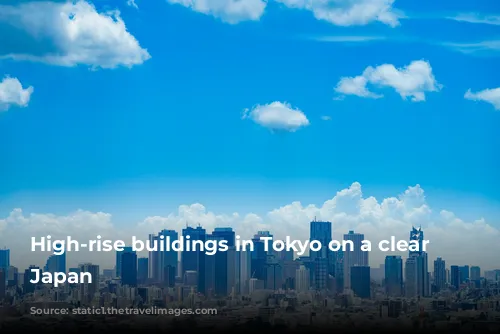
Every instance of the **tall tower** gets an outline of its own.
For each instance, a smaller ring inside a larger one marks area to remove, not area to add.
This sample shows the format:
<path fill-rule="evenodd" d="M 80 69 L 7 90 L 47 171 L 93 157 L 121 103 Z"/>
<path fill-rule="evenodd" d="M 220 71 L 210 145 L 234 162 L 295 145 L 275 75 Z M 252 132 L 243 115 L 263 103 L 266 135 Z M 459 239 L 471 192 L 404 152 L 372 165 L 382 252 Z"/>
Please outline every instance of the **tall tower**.
<path fill-rule="evenodd" d="M 386 256 L 385 261 L 385 282 L 386 294 L 391 297 L 401 297 L 403 294 L 403 262 L 401 256 Z"/>
<path fill-rule="evenodd" d="M 434 262 L 434 285 L 436 289 L 436 291 L 439 291 L 445 288 L 446 284 L 446 264 L 444 260 L 442 258 L 438 257 Z"/>
<path fill-rule="evenodd" d="M 327 288 L 328 276 L 330 275 L 335 276 L 335 264 L 334 257 L 335 253 L 330 251 L 328 247 L 329 244 L 332 240 L 332 223 L 327 221 L 319 221 L 315 220 L 310 223 L 310 241 L 319 241 L 321 244 L 321 249 L 317 251 L 310 250 L 310 259 L 314 267 L 313 275 L 314 281 L 313 283 L 316 290 L 323 290 Z"/>
<path fill-rule="evenodd" d="M 351 288 L 351 268 L 355 266 L 369 266 L 368 253 L 361 250 L 362 242 L 364 239 L 364 234 L 356 233 L 353 231 L 349 231 L 349 233 L 344 235 L 344 240 L 348 240 L 352 241 L 353 245 L 353 249 L 350 251 L 348 248 L 344 253 L 344 288 L 349 289 Z"/>
<path fill-rule="evenodd" d="M 122 258 L 123 254 L 128 253 L 135 253 L 133 250 L 133 248 L 129 246 L 125 247 L 124 246 L 122 251 L 116 251 L 116 256 L 115 273 L 115 277 L 121 277 L 122 273 Z"/>
<path fill-rule="evenodd" d="M 0 270 L 4 270 L 3 271 L 5 275 L 4 276 L 5 280 L 7 280 L 9 268 L 10 266 L 10 249 L 3 248 L 5 249 L 0 249 Z"/>
<path fill-rule="evenodd" d="M 99 290 L 99 275 L 100 273 L 98 265 L 94 265 L 90 263 L 79 264 L 80 271 L 81 273 L 85 272 L 89 272 L 92 278 L 92 282 L 80 282 L 80 300 L 83 305 L 87 305 L 91 303 L 95 295 Z"/>
<path fill-rule="evenodd" d="M 417 241 L 419 246 L 419 251 L 409 251 L 409 257 L 414 257 L 417 267 L 417 295 L 422 296 L 428 296 L 430 291 L 429 286 L 428 260 L 427 253 L 422 250 L 423 248 L 424 233 L 421 227 L 416 228 L 412 226 L 412 230 L 410 232 L 410 241 Z"/>
<path fill-rule="evenodd" d="M 198 291 L 205 292 L 205 273 L 206 269 L 205 267 L 206 259 L 205 252 L 200 250 L 200 247 L 197 246 L 196 250 L 188 251 L 184 250 L 181 257 L 182 277 L 186 271 L 195 271 L 199 274 L 197 275 L 198 281 L 198 285 L 197 287 Z M 207 238 L 206 230 L 200 226 L 198 226 L 195 228 L 187 226 L 186 228 L 182 230 L 182 235 L 184 238 L 184 244 L 187 240 L 187 235 L 192 245 L 192 241 L 200 241 L 205 242 Z"/>
<path fill-rule="evenodd" d="M 410 241 L 418 241 L 419 249 L 418 251 L 413 251 L 415 252 L 409 251 L 409 256 L 421 255 L 423 253 L 422 248 L 423 250 L 423 246 L 424 234 L 421 227 L 416 228 L 412 226 L 412 230 L 410 232 Z"/>

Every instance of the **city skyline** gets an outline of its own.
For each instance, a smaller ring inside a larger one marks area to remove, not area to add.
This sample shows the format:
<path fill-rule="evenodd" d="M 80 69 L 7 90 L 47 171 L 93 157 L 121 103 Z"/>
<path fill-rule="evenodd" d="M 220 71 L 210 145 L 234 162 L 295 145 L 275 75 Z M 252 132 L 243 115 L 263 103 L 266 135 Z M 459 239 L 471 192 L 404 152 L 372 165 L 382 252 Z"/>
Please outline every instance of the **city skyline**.
<path fill-rule="evenodd" d="M 419 254 L 428 254 L 429 249 L 428 240 L 424 238 L 424 232 L 421 226 L 411 226 L 410 238 L 395 239 L 404 241 L 418 240 L 419 244 L 420 250 L 415 252 L 410 251 L 407 257 L 403 255 L 409 251 L 383 252 L 378 249 L 378 242 L 385 239 L 374 240 L 358 231 L 350 230 L 348 232 L 341 234 L 339 238 L 332 237 L 332 222 L 324 220 L 317 220 L 316 216 L 309 222 L 310 230 L 310 235 L 308 238 L 296 239 L 302 241 L 309 241 L 316 240 L 322 242 L 322 250 L 310 253 L 309 249 L 302 255 L 295 253 L 295 258 L 310 257 L 313 261 L 315 257 L 329 258 L 330 251 L 326 245 L 333 240 L 350 240 L 354 242 L 354 251 L 347 255 L 343 256 L 345 262 L 347 263 L 355 261 L 356 265 L 367 266 L 374 268 L 380 268 L 385 265 L 388 258 L 398 256 L 403 259 L 412 257 Z M 26 267 L 35 265 L 41 267 L 47 267 L 51 261 L 56 266 L 60 266 L 59 259 L 65 263 L 64 267 L 77 267 L 84 263 L 93 263 L 101 266 L 101 270 L 114 270 L 117 276 L 120 271 L 120 263 L 121 254 L 115 251 L 103 252 L 86 252 L 86 248 L 80 248 L 81 252 L 70 251 L 65 252 L 61 255 L 55 255 L 51 252 L 45 251 L 37 251 L 34 253 L 46 255 L 45 261 L 45 266 L 31 261 Z M 186 258 L 192 257 L 197 252 L 187 252 L 193 254 L 186 257 L 183 255 L 184 251 L 149 252 L 145 250 L 141 251 L 134 251 L 128 242 L 131 239 L 111 239 L 112 242 L 119 240 L 125 244 L 123 253 L 133 252 L 136 256 L 135 261 L 141 258 L 152 260 L 151 254 L 176 254 L 175 259 L 168 255 L 160 255 L 158 261 L 168 263 L 174 267 L 178 267 L 179 263 L 184 262 Z M 192 240 L 206 240 L 197 238 L 198 230 L 203 231 L 204 234 L 209 235 L 209 230 L 199 223 L 194 227 L 186 222 L 186 225 L 180 230 L 165 229 L 149 234 L 149 242 L 152 243 L 161 235 L 169 237 L 170 243 L 174 240 L 183 240 L 184 235 L 190 235 Z M 109 262 L 102 262 L 102 255 L 98 257 L 101 261 L 93 262 L 87 259 L 67 263 L 66 257 L 75 253 L 100 255 L 107 254 L 108 255 L 113 254 L 114 265 L 110 267 Z M 233 242 L 228 246 L 234 246 L 234 237 L 240 239 L 240 246 L 245 238 L 241 238 L 239 232 L 228 226 L 219 226 L 213 228 L 211 233 L 214 237 L 218 234 L 223 236 L 226 229 L 232 236 Z M 283 238 L 278 237 L 271 231 L 255 230 L 252 237 L 246 238 L 246 240 L 253 240 L 254 247 L 257 245 L 259 236 L 270 236 L 275 240 L 285 240 L 286 236 Z M 455 262 L 449 260 L 447 270 L 453 266 L 475 266 L 481 262 L 476 258 L 473 262 L 461 261 Z M 367 239 L 372 243 L 372 252 L 359 252 L 361 241 Z M 383 261 L 376 263 L 368 261 L 371 257 L 370 253 L 378 254 Z M 72 237 L 70 238 L 80 243 L 86 243 L 90 240 Z M 497 264 L 492 264 L 491 267 L 481 267 L 485 270 L 497 270 Z M 157 276 L 164 275 L 161 273 L 154 273 L 150 271 L 155 269 L 148 268 L 149 275 Z M 10 249 L 6 248 L 7 259 L 10 261 L 12 253 Z M 428 249 L 424 252 L 422 246 L 424 239 Z M 444 255 L 438 254 L 435 258 L 439 261 Z M 138 238 L 145 246 L 147 239 Z M 326 223 L 329 227 L 320 227 Z M 164 258 L 172 258 L 169 260 L 159 260 Z M 269 253 L 275 252 L 270 248 Z M 253 251 L 258 251 L 255 247 Z M 335 269 L 331 269 L 333 274 Z M 100 239 L 102 235 L 98 234 Z M 214 256 L 214 254 L 208 256 Z"/>
<path fill-rule="evenodd" d="M 408 298 L 429 297 L 449 289 L 457 291 L 467 287 L 478 289 L 491 283 L 496 284 L 500 269 L 482 271 L 478 265 L 460 265 L 452 264 L 447 268 L 446 261 L 439 257 L 434 260 L 433 272 L 429 270 L 428 254 L 423 247 L 426 241 L 422 227 L 412 227 L 407 241 L 416 241 L 420 249 L 409 251 L 403 268 L 403 256 L 387 255 L 380 267 L 370 267 L 369 254 L 361 246 L 365 236 L 352 230 L 343 235 L 342 240 L 351 242 L 351 249 L 335 251 L 323 246 L 331 241 L 332 222 L 320 221 L 315 218 L 310 224 L 310 242 L 319 241 L 321 246 L 316 250 L 294 258 L 293 252 L 285 248 L 278 250 L 264 247 L 265 239 L 277 240 L 270 231 L 256 231 L 249 251 L 243 251 L 247 247 L 238 242 L 239 237 L 232 228 L 216 228 L 210 233 L 200 225 L 195 228 L 186 226 L 179 235 L 175 230 L 163 230 L 149 236 L 148 257 L 139 258 L 134 247 L 126 246 L 120 251 L 115 251 L 115 265 L 113 269 L 102 268 L 98 265 L 86 262 L 67 269 L 66 256 L 75 245 L 62 254 L 49 256 L 43 269 L 44 274 L 52 275 L 68 273 L 74 275 L 84 274 L 91 278 L 86 283 L 82 277 L 80 293 L 88 303 L 93 300 L 92 296 L 96 292 L 102 279 L 114 280 L 127 289 L 142 286 L 161 286 L 170 290 L 180 286 L 182 290 L 200 292 L 206 298 L 242 295 L 259 289 L 304 291 L 304 286 L 321 293 L 337 294 L 352 291 L 360 298 L 371 299 L 373 292 L 372 283 L 381 283 L 388 297 L 404 296 Z M 225 251 L 209 254 L 202 248 L 186 252 L 170 249 L 177 240 L 225 242 L 228 247 Z M 3 283 L 8 282 L 10 288 L 18 284 L 19 268 L 10 264 L 10 249 L 2 249 L 0 253 L 0 272 Z M 40 284 L 31 285 L 28 281 L 33 275 L 33 270 L 40 272 L 40 268 L 32 264 L 21 277 L 24 293 L 33 292 Z M 167 248 L 157 246 L 162 241 Z M 84 293 L 91 288 L 94 293 Z"/>

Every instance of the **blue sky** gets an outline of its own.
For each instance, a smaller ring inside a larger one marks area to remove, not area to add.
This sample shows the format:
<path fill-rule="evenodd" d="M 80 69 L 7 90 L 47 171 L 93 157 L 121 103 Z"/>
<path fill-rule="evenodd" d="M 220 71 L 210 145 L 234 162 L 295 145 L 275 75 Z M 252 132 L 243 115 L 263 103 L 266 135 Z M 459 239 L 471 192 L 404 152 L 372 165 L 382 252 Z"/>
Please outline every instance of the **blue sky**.
<path fill-rule="evenodd" d="M 286 3 L 269 2 L 261 18 L 234 23 L 169 2 L 136 0 L 138 9 L 116 0 L 95 2 L 96 12 L 104 16 L 107 10 L 118 9 L 128 32 L 141 46 L 134 49 L 117 35 L 108 43 L 98 39 L 112 37 L 94 32 L 75 40 L 61 34 L 47 22 L 36 27 L 37 35 L 23 19 L 27 16 L 26 1 L 6 2 L 10 14 L 0 14 L 0 75 L 18 79 L 24 88 L 33 87 L 29 102 L 20 107 L 17 99 L 3 102 L 10 107 L 0 113 L 0 215 L 4 216 L 17 207 L 36 212 L 66 213 L 78 209 L 111 212 L 126 219 L 171 212 L 180 204 L 200 202 L 218 211 L 265 211 L 296 201 L 320 203 L 357 180 L 364 186 L 364 192 L 381 198 L 403 192 L 410 185 L 420 184 L 437 207 L 449 207 L 463 216 L 486 217 L 493 225 L 499 214 L 500 126 L 499 91 L 489 91 L 500 87 L 500 34 L 500 7 L 496 1 L 396 1 L 392 4 L 399 26 L 359 14 L 367 20 L 342 23 L 317 20 L 309 9 L 286 9 Z M 334 91 L 341 79 L 361 76 L 370 65 L 376 74 L 365 76 L 371 91 L 384 97 L 373 98 Z M 280 103 L 281 116 L 270 130 L 268 123 L 241 118 L 245 109 L 267 111 L 272 102 Z M 415 61 L 425 61 L 432 73 L 417 71 L 395 78 L 376 66 L 389 64 L 400 70 Z M 398 94 L 397 87 L 425 93 L 425 101 L 413 101 Z M 293 127 L 285 118 L 298 109 L 307 119 L 307 125 Z M 64 60 L 48 60 L 47 54 L 68 55 Z M 463 98 L 470 88 L 475 100 Z M 218 6 L 229 0 L 206 2 Z M 142 48 L 150 56 L 137 56 Z"/>

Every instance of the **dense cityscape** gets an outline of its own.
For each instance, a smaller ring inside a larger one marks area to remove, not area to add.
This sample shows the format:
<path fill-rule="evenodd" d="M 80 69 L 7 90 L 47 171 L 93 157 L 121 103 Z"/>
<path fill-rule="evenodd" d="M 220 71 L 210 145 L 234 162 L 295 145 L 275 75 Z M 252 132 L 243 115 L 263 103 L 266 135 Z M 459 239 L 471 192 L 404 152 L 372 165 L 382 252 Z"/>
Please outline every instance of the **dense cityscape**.
<path fill-rule="evenodd" d="M 283 325 L 289 328 L 335 324 L 358 326 L 411 326 L 415 328 L 447 328 L 469 325 L 500 329 L 500 270 L 483 271 L 477 266 L 448 266 L 444 258 L 439 257 L 429 266 L 427 253 L 422 250 L 410 251 L 406 258 L 394 255 L 386 256 L 384 264 L 378 267 L 369 267 L 369 252 L 360 251 L 364 235 L 350 230 L 342 239 L 352 241 L 355 249 L 346 252 L 329 250 L 327 246 L 332 239 L 332 222 L 312 221 L 310 225 L 310 241 L 318 240 L 323 246 L 319 251 L 309 251 L 309 256 L 296 257 L 292 251 L 266 251 L 261 237 L 273 237 L 269 231 L 259 231 L 253 238 L 254 249 L 250 251 L 235 251 L 235 231 L 231 228 L 217 228 L 210 234 L 201 226 L 184 228 L 181 235 L 192 240 L 227 240 L 228 251 L 207 255 L 203 251 L 177 252 L 172 250 L 149 252 L 149 257 L 139 257 L 129 246 L 116 254 L 115 268 L 101 270 L 97 264 L 83 263 L 76 268 L 66 268 L 66 253 L 49 256 L 44 269 L 32 265 L 23 272 L 10 263 L 10 249 L 0 249 L 0 328 L 28 316 L 30 308 L 70 309 L 86 307 L 101 308 L 108 307 L 117 308 L 197 309 L 202 310 L 195 319 L 199 326 L 229 326 L 256 320 L 271 325 Z M 32 269 L 40 269 L 44 272 L 89 273 L 96 279 L 78 284 L 66 284 L 56 287 L 50 284 L 30 283 L 33 278 Z M 148 237 L 150 241 L 178 240 L 178 231 L 163 230 Z M 408 239 L 421 245 L 424 240 L 424 230 L 413 227 Z"/>

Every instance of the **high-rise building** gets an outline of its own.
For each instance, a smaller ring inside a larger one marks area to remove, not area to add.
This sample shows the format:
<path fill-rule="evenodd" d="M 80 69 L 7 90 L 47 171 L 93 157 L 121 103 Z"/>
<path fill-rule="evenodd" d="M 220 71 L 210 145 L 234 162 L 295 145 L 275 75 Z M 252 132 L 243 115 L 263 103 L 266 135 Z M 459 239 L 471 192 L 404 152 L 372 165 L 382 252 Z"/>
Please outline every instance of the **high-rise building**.
<path fill-rule="evenodd" d="M 453 265 L 450 268 L 450 285 L 454 287 L 456 289 L 460 288 L 461 282 L 461 277 L 460 273 L 459 266 Z"/>
<path fill-rule="evenodd" d="M 356 233 L 353 231 L 349 231 L 349 233 L 344 235 L 344 240 L 349 240 L 353 242 L 353 246 L 352 250 L 346 249 L 343 260 L 344 262 L 344 288 L 350 289 L 351 277 L 351 273 L 350 268 L 356 266 L 360 266 L 369 267 L 368 252 L 361 250 L 362 242 L 364 239 L 364 234 Z"/>
<path fill-rule="evenodd" d="M 319 241 L 321 244 L 321 249 L 314 251 L 310 250 L 310 259 L 315 267 L 313 272 L 314 286 L 316 290 L 322 290 L 326 289 L 329 275 L 335 276 L 335 255 L 337 254 L 329 249 L 329 245 L 332 240 L 332 223 L 327 221 L 317 221 L 315 218 L 310 224 L 310 242 Z"/>
<path fill-rule="evenodd" d="M 99 275 L 100 273 L 98 265 L 94 265 L 90 263 L 85 263 L 78 265 L 81 273 L 87 272 L 91 274 L 92 280 L 91 282 L 85 281 L 80 283 L 80 300 L 83 305 L 87 305 L 87 304 L 91 303 L 94 298 L 96 293 L 99 292 Z"/>
<path fill-rule="evenodd" d="M 123 247 L 123 250 L 121 251 L 116 251 L 115 273 L 115 274 L 117 278 L 121 277 L 122 269 L 122 255 L 125 253 L 133 252 L 133 248 L 128 246 L 127 247 Z"/>
<path fill-rule="evenodd" d="M 266 269 L 267 254 L 264 243 L 260 238 L 268 235 L 264 231 L 260 231 L 253 237 L 252 241 L 254 245 L 253 251 L 251 253 L 251 277 L 261 281 L 265 282 L 267 278 L 267 267 Z"/>
<path fill-rule="evenodd" d="M 7 277 L 8 286 L 11 287 L 17 286 L 18 284 L 18 278 L 19 274 L 18 272 L 18 268 L 13 266 L 10 266 L 8 270 L 8 273 L 6 273 Z"/>
<path fill-rule="evenodd" d="M 149 252 L 148 264 L 149 278 L 158 283 L 165 283 L 167 279 L 165 275 L 165 268 L 168 266 L 172 268 L 177 272 L 179 253 L 172 249 L 172 243 L 179 239 L 177 231 L 164 229 L 157 234 L 159 235 L 149 234 L 149 240 L 150 244 L 155 250 Z M 161 251 L 162 247 L 163 244 L 163 251 Z M 170 285 L 170 283 L 166 285 Z"/>
<path fill-rule="evenodd" d="M 419 296 L 418 281 L 418 267 L 417 256 L 411 256 L 406 259 L 405 265 L 405 280 L 404 284 L 405 288 L 405 296 L 408 298 L 413 298 Z"/>
<path fill-rule="evenodd" d="M 213 255 L 206 255 L 206 257 L 210 256 L 214 257 L 213 265 L 215 266 L 214 275 L 214 293 L 218 296 L 225 296 L 229 294 L 235 283 L 235 266 L 236 262 L 235 255 L 235 232 L 230 228 L 215 228 L 209 239 L 219 242 L 226 240 L 229 248 L 226 252 L 217 252 Z"/>
<path fill-rule="evenodd" d="M 430 287 L 428 267 L 428 257 L 427 253 L 423 251 L 424 232 L 423 232 L 421 227 L 417 228 L 413 227 L 410 233 L 410 241 L 417 241 L 419 246 L 418 251 L 409 251 L 409 257 L 416 257 L 417 269 L 417 296 L 430 296 Z"/>
<path fill-rule="evenodd" d="M 369 299 L 371 296 L 371 287 L 370 270 L 370 266 L 354 266 L 350 268 L 351 288 L 355 295 L 361 298 L 365 299 Z"/>
<path fill-rule="evenodd" d="M 251 255 L 250 251 L 237 251 L 235 254 L 236 261 L 235 268 L 235 272 L 236 292 L 241 295 L 245 295 L 249 293 L 249 281 L 251 277 Z"/>
<path fill-rule="evenodd" d="M 401 256 L 386 256 L 385 261 L 385 284 L 386 294 L 391 297 L 401 297 L 403 294 L 403 261 Z"/>
<path fill-rule="evenodd" d="M 0 249 L 0 270 L 3 270 L 5 274 L 4 277 L 5 275 L 4 279 L 6 280 L 8 279 L 8 275 L 10 264 L 10 249 L 9 249 L 3 248 L 5 249 Z"/>
<path fill-rule="evenodd" d="M 53 273 L 57 272 L 61 272 L 66 273 L 66 254 L 65 250 L 62 254 L 56 255 L 57 254 L 50 255 L 48 259 L 44 268 L 44 271 L 47 272 Z M 57 247 L 61 247 L 62 245 L 61 243 L 57 243 Z"/>
<path fill-rule="evenodd" d="M 295 283 L 296 291 L 299 292 L 305 292 L 309 291 L 310 285 L 310 276 L 309 269 L 302 265 L 296 270 Z"/>
<path fill-rule="evenodd" d="M 37 285 L 41 285 L 41 283 L 31 283 L 31 280 L 33 280 L 36 278 L 36 274 L 31 270 L 40 270 L 40 268 L 36 266 L 32 265 L 30 265 L 25 271 L 23 277 L 23 293 L 25 294 L 32 293 L 34 292 Z"/>
<path fill-rule="evenodd" d="M 137 271 L 137 277 L 139 282 L 143 284 L 144 283 L 147 281 L 148 277 L 148 271 L 149 259 L 146 257 L 140 257 L 142 258 L 138 258 Z"/>
<path fill-rule="evenodd" d="M 417 251 L 409 251 L 409 256 L 420 255 L 423 253 L 423 248 L 424 232 L 423 232 L 421 227 L 416 228 L 412 226 L 412 230 L 410 232 L 410 241 L 417 241 L 419 246 L 419 250 Z"/>
<path fill-rule="evenodd" d="M 136 287 L 137 285 L 137 254 L 134 252 L 131 251 L 127 252 L 123 252 L 121 255 L 121 271 L 120 276 L 122 285 L 126 285 L 132 287 Z"/>
<path fill-rule="evenodd" d="M 442 258 L 438 257 L 434 262 L 434 284 L 436 291 L 440 291 L 446 287 L 446 264 L 444 260 Z"/>
<path fill-rule="evenodd" d="M 480 267 L 476 266 L 472 266 L 470 269 L 470 279 L 473 281 L 479 281 L 481 278 L 481 272 Z"/>
<path fill-rule="evenodd" d="M 201 292 L 205 292 L 205 252 L 199 247 L 196 248 L 196 250 L 187 251 L 185 246 L 181 258 L 183 276 L 186 271 L 195 271 L 199 274 L 197 276 L 198 282 L 197 289 Z M 193 241 L 198 241 L 205 242 L 207 238 L 206 230 L 200 226 L 193 228 L 189 226 L 182 230 L 182 235 L 184 239 L 185 244 L 188 239 L 185 237 L 189 236 L 189 240 L 193 243 Z"/>
<path fill-rule="evenodd" d="M 470 270 L 468 265 L 464 265 L 466 266 L 461 266 L 459 267 L 460 279 L 460 283 L 466 283 L 468 280 L 469 282 L 470 274 Z"/>
<path fill-rule="evenodd" d="M 7 281 L 6 277 L 6 273 L 3 268 L 0 268 L 0 303 L 5 297 L 6 293 Z"/>

